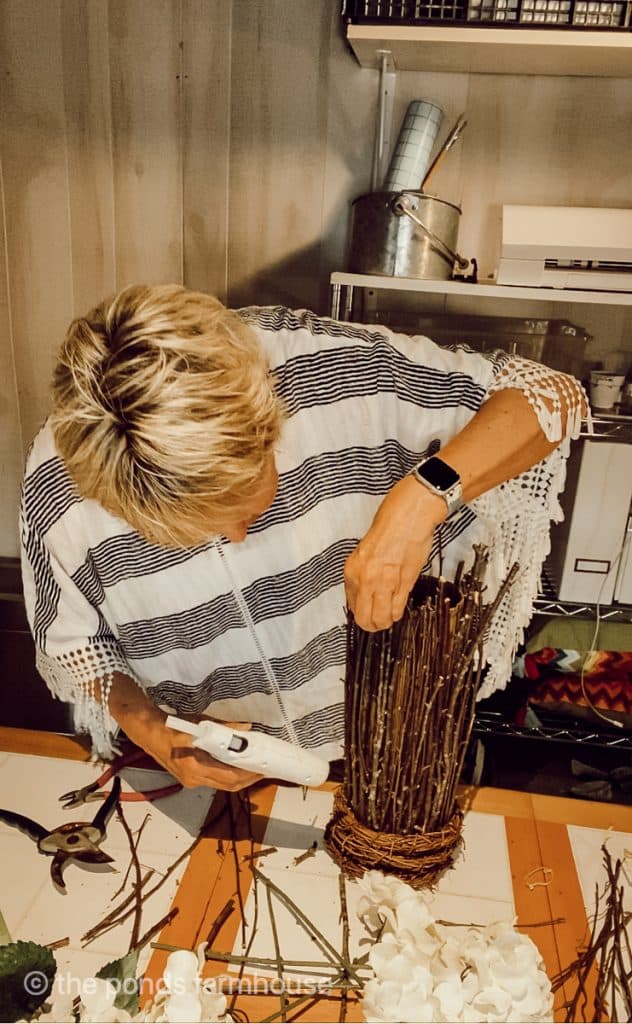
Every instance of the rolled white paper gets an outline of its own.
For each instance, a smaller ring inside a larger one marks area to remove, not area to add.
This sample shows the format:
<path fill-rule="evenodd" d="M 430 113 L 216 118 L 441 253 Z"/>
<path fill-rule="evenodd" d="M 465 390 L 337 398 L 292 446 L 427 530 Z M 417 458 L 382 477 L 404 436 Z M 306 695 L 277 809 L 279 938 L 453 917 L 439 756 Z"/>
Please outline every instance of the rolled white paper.
<path fill-rule="evenodd" d="M 419 190 L 430 162 L 430 156 L 443 119 L 443 110 L 430 100 L 415 100 L 409 104 L 389 166 L 383 187 L 385 191 L 399 191 L 407 189 Z"/>

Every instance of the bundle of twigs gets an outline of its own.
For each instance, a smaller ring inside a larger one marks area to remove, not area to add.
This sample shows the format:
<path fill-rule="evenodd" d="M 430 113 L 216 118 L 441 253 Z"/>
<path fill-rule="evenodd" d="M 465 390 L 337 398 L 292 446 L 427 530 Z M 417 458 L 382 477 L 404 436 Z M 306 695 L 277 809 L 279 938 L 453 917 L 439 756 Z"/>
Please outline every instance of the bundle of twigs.
<path fill-rule="evenodd" d="M 422 575 L 417 583 L 403 618 L 388 630 L 370 634 L 358 627 L 350 613 L 348 621 L 345 691 L 345 783 L 335 796 L 334 817 L 327 828 L 327 840 L 332 855 L 352 877 L 371 867 L 393 872 L 413 884 L 431 884 L 451 861 L 461 833 L 461 815 L 456 803 L 456 788 L 463 765 L 472 725 L 482 666 L 481 645 L 491 619 L 518 569 L 514 566 L 493 603 L 484 606 L 482 596 L 486 556 L 482 549 L 476 549 L 473 568 L 465 574 L 461 565 L 453 582 Z"/>
<path fill-rule="evenodd" d="M 607 880 L 601 895 L 597 886 L 595 893 L 595 908 L 590 939 L 575 961 L 569 965 L 552 979 L 553 992 L 564 986 L 574 986 L 574 994 L 565 1004 L 565 1021 L 588 1020 L 632 1021 L 632 936 L 629 928 L 632 914 L 624 910 L 625 883 L 622 877 L 625 873 L 622 859 L 618 859 L 614 862 L 605 844 L 602 851 Z"/>

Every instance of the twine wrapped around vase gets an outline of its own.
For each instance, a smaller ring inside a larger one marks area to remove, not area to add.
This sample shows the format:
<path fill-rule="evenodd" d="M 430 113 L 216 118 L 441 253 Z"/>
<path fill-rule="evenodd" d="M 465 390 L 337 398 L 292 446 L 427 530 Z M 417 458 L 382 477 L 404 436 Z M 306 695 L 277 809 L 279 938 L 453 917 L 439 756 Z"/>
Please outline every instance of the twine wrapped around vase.
<path fill-rule="evenodd" d="M 462 815 L 456 801 L 456 791 L 472 727 L 482 667 L 482 641 L 487 627 L 519 568 L 515 564 L 492 605 L 484 605 L 482 596 L 485 553 L 476 548 L 473 568 L 465 575 L 460 567 L 454 582 L 423 575 L 416 584 L 402 619 L 387 630 L 370 634 L 358 627 L 350 613 L 348 619 L 345 689 L 345 782 L 335 796 L 333 816 L 326 829 L 328 851 L 348 875 L 356 877 L 372 867 L 396 875 L 416 888 L 434 884 L 453 859 L 461 841 Z"/>
<path fill-rule="evenodd" d="M 341 787 L 335 794 L 333 816 L 326 828 L 326 843 L 332 855 L 348 877 L 354 878 L 361 877 L 365 870 L 373 869 L 396 875 L 402 880 L 417 888 L 434 884 L 451 862 L 461 842 L 462 813 L 458 807 L 444 828 L 437 832 L 402 835 L 377 832 L 362 825 L 348 806 L 344 792 Z"/>

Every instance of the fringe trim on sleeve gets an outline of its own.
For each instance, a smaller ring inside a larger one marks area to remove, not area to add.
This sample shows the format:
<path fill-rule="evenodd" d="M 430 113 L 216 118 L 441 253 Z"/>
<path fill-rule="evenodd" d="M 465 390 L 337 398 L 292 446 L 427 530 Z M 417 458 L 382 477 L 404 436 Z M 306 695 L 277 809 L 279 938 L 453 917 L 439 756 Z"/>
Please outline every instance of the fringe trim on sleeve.
<path fill-rule="evenodd" d="M 583 405 L 588 410 L 587 419 L 589 429 L 592 433 L 592 423 L 588 401 L 582 385 L 573 377 L 521 357 L 514 356 L 500 367 L 488 389 L 488 396 L 501 390 L 514 389 L 522 391 L 536 414 L 542 431 L 550 442 L 561 441 L 563 450 L 568 454 L 571 439 L 576 439 L 579 435 L 583 418 L 582 411 Z M 563 432 L 562 428 L 562 396 L 566 406 L 566 424 Z"/>
<path fill-rule="evenodd" d="M 36 667 L 55 697 L 73 705 L 75 731 L 79 733 L 88 733 L 91 737 L 94 757 L 110 760 L 120 752 L 115 741 L 118 725 L 110 713 L 108 706 L 109 696 L 115 672 L 119 671 L 135 678 L 129 666 L 121 655 L 115 643 L 94 637 L 86 648 L 57 653 L 54 657 L 38 649 L 36 656 Z M 100 691 L 97 695 L 97 682 Z"/>

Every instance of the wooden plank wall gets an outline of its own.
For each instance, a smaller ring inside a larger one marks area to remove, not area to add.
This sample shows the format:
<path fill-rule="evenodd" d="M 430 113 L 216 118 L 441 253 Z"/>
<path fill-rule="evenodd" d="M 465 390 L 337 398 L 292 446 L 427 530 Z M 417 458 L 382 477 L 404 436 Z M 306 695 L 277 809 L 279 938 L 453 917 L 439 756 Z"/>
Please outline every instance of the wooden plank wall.
<path fill-rule="evenodd" d="M 345 46 L 339 18 L 339 0 L 36 0 L 3 0 L 0 11 L 2 226 L 0 237 L 0 556 L 17 553 L 17 498 L 23 453 L 47 413 L 49 381 L 56 349 L 71 318 L 109 293 L 133 281 L 176 281 L 215 293 L 233 305 L 276 302 L 327 310 L 329 272 L 344 267 L 350 200 L 369 188 L 377 82 L 374 72 L 359 68 Z M 469 121 L 466 133 L 436 176 L 432 187 L 444 198 L 463 205 L 459 248 L 478 257 L 484 275 L 494 266 L 502 202 L 631 205 L 632 147 L 627 129 L 632 101 L 632 81 L 407 73 L 398 76 L 394 123 L 396 131 L 410 98 L 434 98 L 445 110 L 445 128 L 464 109 Z M 594 351 L 619 362 L 630 357 L 631 320 L 613 308 L 553 310 L 544 304 L 524 310 L 480 309 L 521 315 L 570 317 L 597 334 Z"/>

